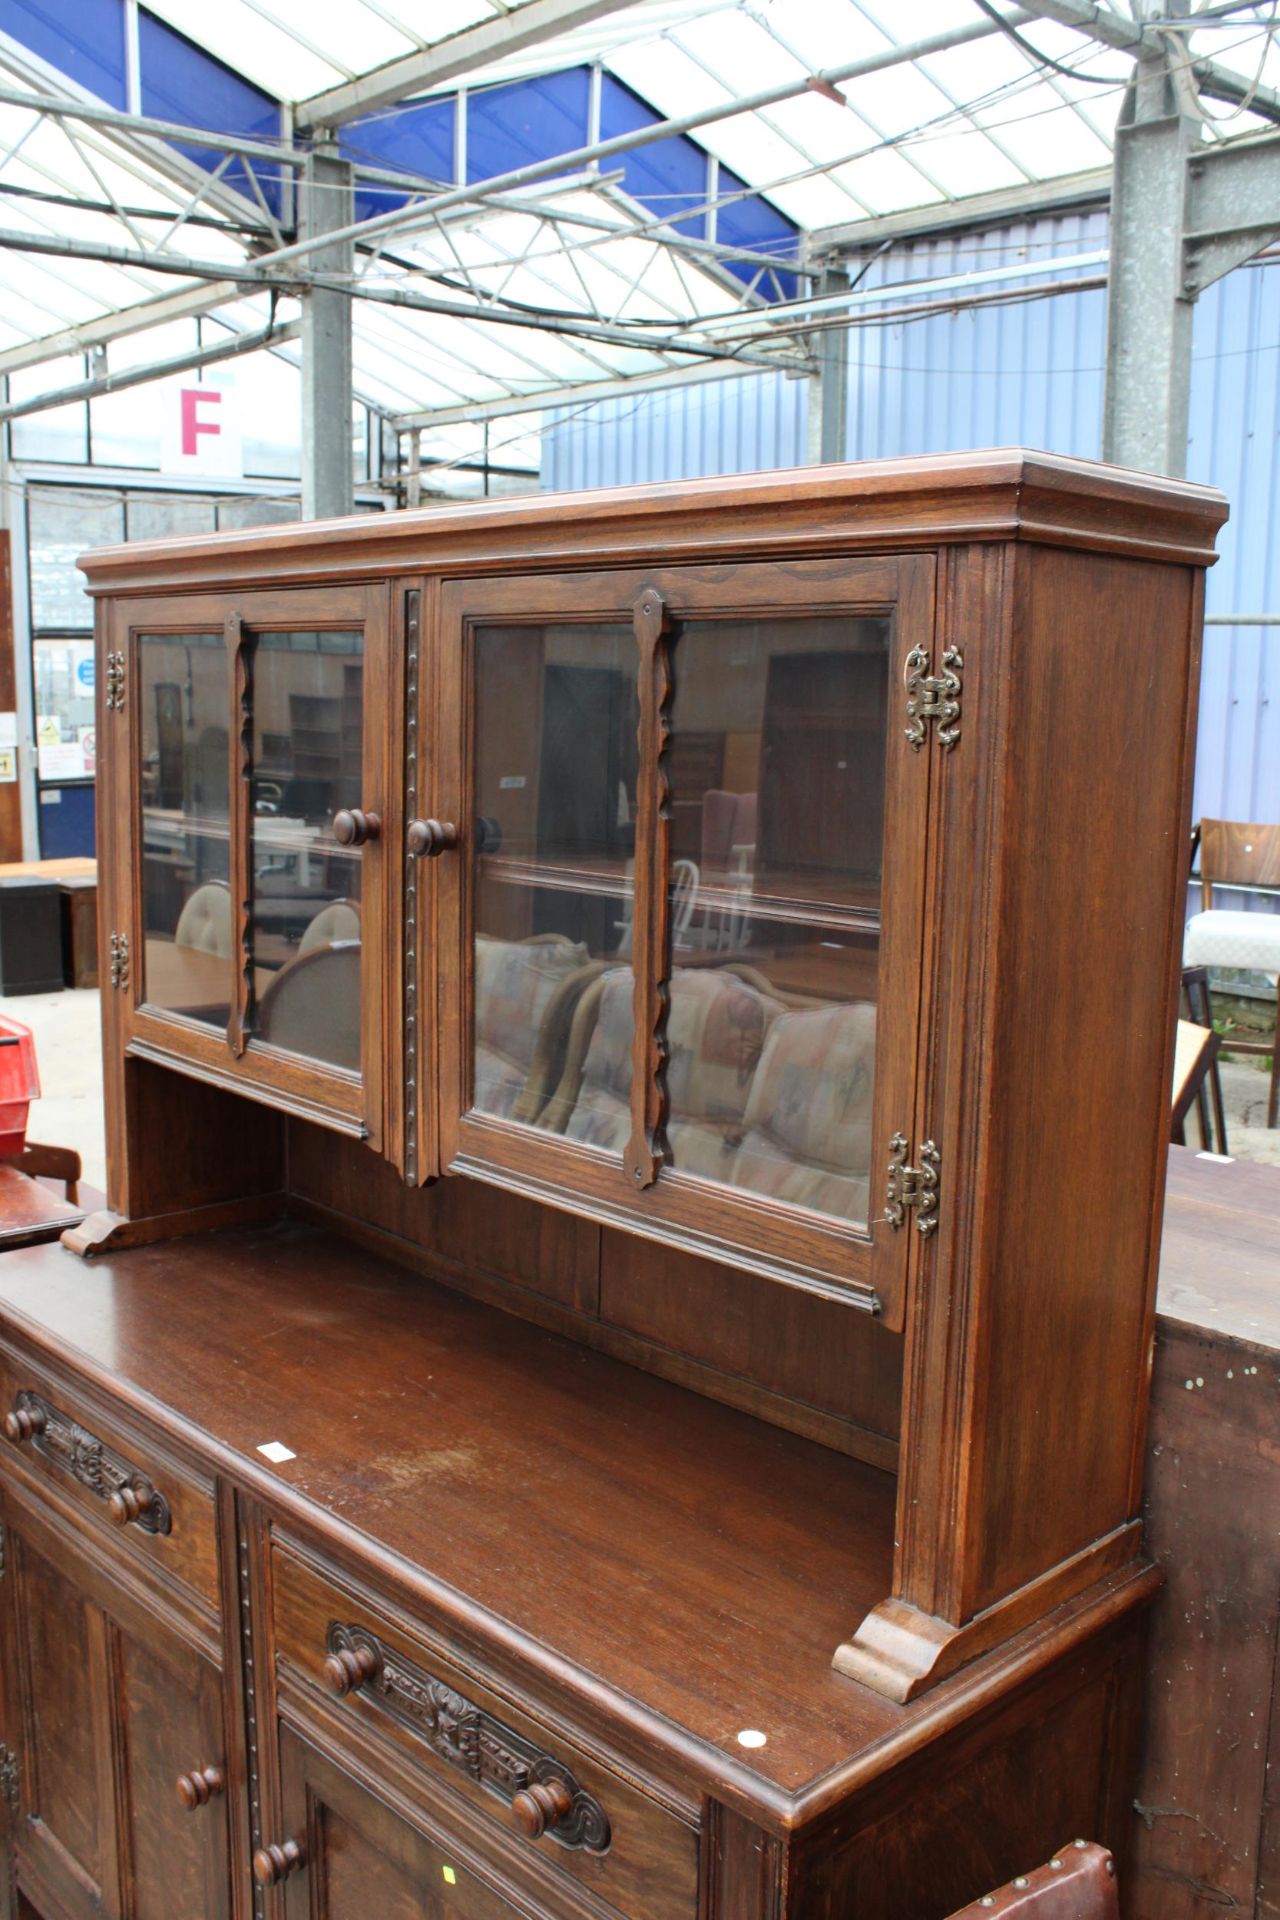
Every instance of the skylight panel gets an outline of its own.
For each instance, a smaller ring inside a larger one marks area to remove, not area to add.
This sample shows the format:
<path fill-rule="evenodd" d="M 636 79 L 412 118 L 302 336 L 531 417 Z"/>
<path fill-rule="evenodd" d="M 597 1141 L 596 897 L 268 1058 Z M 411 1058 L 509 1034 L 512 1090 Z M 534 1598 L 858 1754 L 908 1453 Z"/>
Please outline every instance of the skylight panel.
<path fill-rule="evenodd" d="M 259 87 L 285 100 L 298 99 L 340 83 L 348 76 L 336 57 L 328 60 L 300 43 L 285 25 L 267 19 L 241 0 L 162 0 L 149 0 L 151 11 Z M 312 15 L 320 16 L 321 8 L 312 6 Z M 313 30 L 319 27 L 319 18 L 312 20 Z"/>
<path fill-rule="evenodd" d="M 927 203 L 926 196 L 932 195 L 940 203 L 944 196 L 936 190 L 893 148 L 885 148 L 865 155 L 832 173 L 833 182 L 845 188 L 877 213 L 897 211 Z"/>
<path fill-rule="evenodd" d="M 800 226 L 807 229 L 839 224 L 861 217 L 859 207 L 850 197 L 849 192 L 827 175 L 823 174 L 791 185 L 770 189 L 769 201 Z M 924 182 L 919 182 L 921 189 L 926 190 Z"/>
<path fill-rule="evenodd" d="M 1003 156 L 983 134 L 974 131 L 948 132 L 921 136 L 918 144 L 913 142 L 913 150 L 918 150 L 934 174 L 946 180 L 956 198 L 1020 184 L 1024 178 L 1017 166 Z"/>
<path fill-rule="evenodd" d="M 1110 155 L 1107 143 L 1067 104 L 1062 102 L 1046 87 L 1027 97 L 1024 103 L 1010 103 L 1002 113 L 980 116 L 980 124 L 996 127 L 1005 146 L 1041 179 L 1107 165 Z"/>
<path fill-rule="evenodd" d="M 876 121 L 888 134 L 899 134 L 952 111 L 952 104 L 920 67 L 905 63 L 842 84 L 841 89 L 855 106 L 863 101 Z"/>
<path fill-rule="evenodd" d="M 673 31 L 670 39 L 694 58 L 708 78 L 713 78 L 737 97 L 749 96 L 770 87 L 804 79 L 807 69 L 767 31 L 742 12 L 730 12 L 699 20 L 693 20 Z"/>
<path fill-rule="evenodd" d="M 732 97 L 731 90 L 705 73 L 675 41 L 665 39 L 655 44 L 645 43 L 622 48 L 609 60 L 610 68 L 623 83 L 631 87 L 663 117 L 682 117 L 728 101 Z M 710 128 L 700 131 L 699 138 L 704 141 L 711 132 Z"/>

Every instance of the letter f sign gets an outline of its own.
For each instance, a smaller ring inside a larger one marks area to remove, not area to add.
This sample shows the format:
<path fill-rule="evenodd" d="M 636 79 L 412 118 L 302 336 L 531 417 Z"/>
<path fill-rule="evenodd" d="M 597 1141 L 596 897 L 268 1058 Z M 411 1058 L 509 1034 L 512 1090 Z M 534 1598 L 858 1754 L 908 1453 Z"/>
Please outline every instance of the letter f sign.
<path fill-rule="evenodd" d="M 217 419 L 201 419 L 199 413 L 200 406 L 219 406 L 223 396 L 219 389 L 208 387 L 181 390 L 181 448 L 184 456 L 195 456 L 198 451 L 198 435 L 219 435 L 222 427 Z"/>

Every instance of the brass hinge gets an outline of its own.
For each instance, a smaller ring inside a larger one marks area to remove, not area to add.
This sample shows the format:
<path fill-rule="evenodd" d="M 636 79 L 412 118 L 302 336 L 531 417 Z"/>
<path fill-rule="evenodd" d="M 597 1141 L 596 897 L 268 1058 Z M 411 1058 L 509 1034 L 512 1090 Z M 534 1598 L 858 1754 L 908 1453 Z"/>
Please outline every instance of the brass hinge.
<path fill-rule="evenodd" d="M 0 1744 L 0 1790 L 12 1816 L 16 1819 L 20 1812 L 20 1773 L 17 1755 L 6 1745 Z"/>
<path fill-rule="evenodd" d="M 952 750 L 959 737 L 960 727 L 963 657 L 955 646 L 948 647 L 943 654 L 941 675 L 929 675 L 930 655 L 924 648 L 917 646 L 911 649 L 904 664 L 904 682 L 907 695 L 907 738 L 914 749 L 919 750 L 926 743 L 929 723 L 934 722 L 937 738 L 944 751 Z"/>
<path fill-rule="evenodd" d="M 109 937 L 109 952 L 110 964 L 109 969 L 110 985 L 114 988 L 127 988 L 129 981 L 129 942 L 126 934 L 112 931 Z"/>
<path fill-rule="evenodd" d="M 906 1164 L 909 1146 L 906 1136 L 896 1132 L 891 1140 L 887 1187 L 886 1218 L 895 1230 L 904 1225 L 907 1208 L 914 1210 L 918 1232 L 927 1238 L 938 1226 L 940 1151 L 932 1140 L 925 1141 L 920 1150 L 918 1167 Z"/>
<path fill-rule="evenodd" d="M 106 655 L 105 705 L 108 710 L 123 710 L 125 705 L 125 686 L 126 664 L 124 651 L 111 650 Z"/>

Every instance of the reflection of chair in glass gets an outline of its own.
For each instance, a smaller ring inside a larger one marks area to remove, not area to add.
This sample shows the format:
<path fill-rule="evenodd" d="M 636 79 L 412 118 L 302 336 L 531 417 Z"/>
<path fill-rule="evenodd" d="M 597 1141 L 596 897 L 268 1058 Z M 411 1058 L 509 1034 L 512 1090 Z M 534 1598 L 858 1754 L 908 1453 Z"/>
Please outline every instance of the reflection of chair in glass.
<path fill-rule="evenodd" d="M 670 934 L 673 950 L 684 950 L 690 945 L 689 930 L 697 901 L 700 875 L 697 863 L 687 859 L 676 859 L 671 864 L 671 901 Z M 629 893 L 623 903 L 623 919 L 614 924 L 622 931 L 616 954 L 620 957 L 629 957 L 631 953 L 634 904 Z M 633 874 L 633 863 L 628 861 L 628 879 Z"/>
<path fill-rule="evenodd" d="M 298 943 L 299 957 L 320 947 L 342 942 L 361 941 L 361 921 L 359 903 L 348 899 L 339 899 L 330 902 L 316 913 L 305 929 Z"/>
<path fill-rule="evenodd" d="M 1203 911 L 1188 920 L 1184 943 L 1184 965 L 1257 971 L 1277 978 L 1277 1033 L 1272 1041 L 1226 1040 L 1227 1052 L 1272 1055 L 1266 1126 L 1275 1128 L 1280 1104 L 1280 913 L 1220 909 L 1213 905 L 1213 886 L 1280 888 L 1280 824 L 1257 824 L 1206 819 L 1200 822 L 1200 871 Z"/>
<path fill-rule="evenodd" d="M 232 949 L 232 923 L 230 890 L 226 883 L 221 881 L 209 881 L 196 888 L 185 903 L 178 920 L 174 935 L 176 945 L 225 958 L 230 956 Z"/>
<path fill-rule="evenodd" d="M 701 860 L 703 871 L 732 890 L 728 903 L 706 914 L 706 944 L 716 950 L 734 950 L 746 944 L 755 860 L 759 796 L 754 792 L 740 793 L 710 788 L 703 796 L 701 831 Z"/>
<path fill-rule="evenodd" d="M 358 1070 L 360 1066 L 360 946 L 358 942 L 318 947 L 294 960 L 273 977 L 262 994 L 257 1011 L 257 1032 L 260 1039 L 276 1047 L 336 1066 Z"/>
<path fill-rule="evenodd" d="M 548 1011 L 559 989 L 591 961 L 586 947 L 560 934 L 548 933 L 513 942 L 479 934 L 476 939 L 474 989 L 474 1107 L 489 1114 L 532 1122 L 555 1078 L 558 1062 L 539 1059 L 539 1091 L 530 1086 L 530 1075 Z M 557 1017 L 563 1019 L 567 1037 L 569 1010 L 557 1005 Z"/>
<path fill-rule="evenodd" d="M 866 1220 L 870 1169 L 876 1008 L 871 1003 L 855 1003 L 784 1013 L 771 1024 L 747 1104 L 742 1141 L 728 1177 L 736 1186 L 839 1218 Z"/>

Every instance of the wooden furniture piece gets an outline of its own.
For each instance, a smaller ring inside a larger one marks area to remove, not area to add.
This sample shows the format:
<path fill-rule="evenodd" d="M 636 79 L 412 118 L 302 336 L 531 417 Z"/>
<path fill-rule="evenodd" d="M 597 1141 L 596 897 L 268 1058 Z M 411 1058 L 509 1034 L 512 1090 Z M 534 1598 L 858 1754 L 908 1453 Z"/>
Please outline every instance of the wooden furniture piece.
<path fill-rule="evenodd" d="M 56 883 L 47 879 L 17 876 L 0 878 L 0 995 L 9 996 L 63 991 L 60 894 Z"/>
<path fill-rule="evenodd" d="M 76 1194 L 69 1192 L 66 1200 L 61 1199 L 36 1177 L 36 1167 L 25 1164 L 25 1154 L 22 1160 L 0 1160 L 0 1251 L 56 1239 L 67 1229 L 80 1223 L 85 1218 L 85 1210 L 76 1204 Z"/>
<path fill-rule="evenodd" d="M 1211 1029 L 1180 1018 L 1176 1027 L 1173 1075 L 1172 1124 L 1171 1134 L 1174 1144 L 1185 1145 L 1185 1120 L 1193 1106 L 1197 1107 L 1203 1125 L 1209 1089 L 1213 1083 L 1222 1043 L 1219 1035 Z M 1213 1144 L 1205 1134 L 1206 1144 Z"/>
<path fill-rule="evenodd" d="M 1207 1071 L 1207 1078 L 1202 1080 L 1196 1094 L 1200 1139 L 1203 1146 L 1224 1156 L 1229 1154 L 1228 1138 L 1221 1082 L 1220 1047 L 1215 1050 Z M 1208 968 L 1198 967 L 1183 967 L 1181 979 L 1181 1016 L 1205 1029 L 1214 1029 Z"/>
<path fill-rule="evenodd" d="M 1078 1839 L 1052 1856 L 1048 1862 L 1031 1873 L 1017 1876 L 1007 1885 L 964 1908 L 953 1920 L 984 1920 L 991 1914 L 1019 1916 L 1019 1920 L 1120 1920 L 1115 1865 L 1112 1854 L 1095 1844 Z"/>
<path fill-rule="evenodd" d="M 1166 1576 L 1152 1613 L 1142 1764 L 1135 1797 L 1138 1820 L 1122 1889 L 1130 1920 L 1193 1920 L 1228 1911 L 1244 1920 L 1270 1920 L 1280 1902 L 1280 1830 L 1276 1785 L 1280 1751 L 1280 1545 L 1276 1525 L 1280 1493 L 1280 1167 L 1216 1161 L 1177 1147 L 1170 1149 L 1144 1503 L 1147 1548 Z"/>
<path fill-rule="evenodd" d="M 64 981 L 67 986 L 80 989 L 98 987 L 97 886 L 96 875 L 92 878 L 64 878 L 59 883 L 62 914 Z"/>
<path fill-rule="evenodd" d="M 1256 913 L 1214 906 L 1214 887 L 1280 889 L 1280 825 L 1202 819 L 1198 825 L 1202 911 L 1187 923 L 1184 951 L 1186 964 L 1277 973 L 1276 1031 L 1270 1041 L 1250 1041 L 1231 1036 L 1228 1051 L 1271 1057 L 1267 1115 L 1268 1128 L 1275 1128 L 1280 1118 L 1280 912 Z"/>
<path fill-rule="evenodd" d="M 46 1920 L 111 1910 L 165 1865 L 247 1917 L 251 1861 L 260 1920 L 366 1912 L 729 1920 L 937 1920 L 1076 1831 L 1123 1839 L 1151 1570 L 1140 1554 L 1140 1474 L 1177 979 L 1175 961 L 1203 579 L 1224 504 L 1206 489 L 1015 452 L 740 478 L 119 549 L 85 558 L 99 606 L 102 943 L 110 1211 L 0 1266 L 0 1398 L 13 1423 L 0 1474 L 14 1557 L 6 1688 L 18 1887 Z M 186 900 L 210 884 L 228 889 L 233 938 L 199 983 L 166 967 Z M 679 947 L 672 887 L 700 849 L 706 795 L 740 792 L 755 836 L 703 865 Z M 318 912 L 357 902 L 361 939 L 299 950 Z M 30 1617 L 69 1619 L 74 1671 Z M 1120 1041 L 1101 970 L 1127 983 Z M 345 969 L 339 991 L 311 991 L 331 959 Z"/>
<path fill-rule="evenodd" d="M 7 1162 L 32 1178 L 53 1179 L 62 1182 L 66 1199 L 73 1204 L 78 1200 L 82 1167 L 80 1154 L 73 1149 L 38 1143 L 27 1140 L 19 1155 L 9 1157 Z"/>

